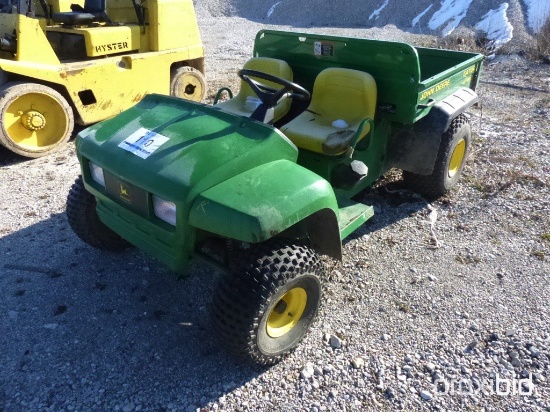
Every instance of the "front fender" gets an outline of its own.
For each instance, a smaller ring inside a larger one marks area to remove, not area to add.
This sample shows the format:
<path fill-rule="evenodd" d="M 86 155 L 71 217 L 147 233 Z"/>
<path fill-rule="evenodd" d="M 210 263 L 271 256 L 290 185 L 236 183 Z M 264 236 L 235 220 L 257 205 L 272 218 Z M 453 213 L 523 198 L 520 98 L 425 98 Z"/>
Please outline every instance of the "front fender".
<path fill-rule="evenodd" d="M 271 238 L 305 220 L 321 211 L 326 218 L 327 229 L 336 228 L 336 232 L 329 234 L 339 240 L 338 223 L 338 205 L 332 188 L 328 182 L 316 174 L 288 160 L 279 160 L 256 167 L 223 182 L 205 191 L 196 198 L 190 211 L 189 221 L 191 226 L 221 236 L 252 243 L 264 241 Z M 324 222 L 317 222 L 322 226 Z"/>

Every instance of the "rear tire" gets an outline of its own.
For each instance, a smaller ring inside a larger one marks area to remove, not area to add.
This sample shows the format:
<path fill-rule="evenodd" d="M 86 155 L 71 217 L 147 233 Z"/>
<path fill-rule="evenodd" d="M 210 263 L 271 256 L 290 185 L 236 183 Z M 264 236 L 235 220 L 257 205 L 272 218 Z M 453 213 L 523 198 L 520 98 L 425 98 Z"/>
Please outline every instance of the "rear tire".
<path fill-rule="evenodd" d="M 74 115 L 71 107 L 65 98 L 59 93 L 50 87 L 36 83 L 10 82 L 0 87 L 0 143 L 11 151 L 26 157 L 35 158 L 47 155 L 60 150 L 68 141 L 72 134 L 74 126 Z"/>
<path fill-rule="evenodd" d="M 199 102 L 203 100 L 206 94 L 206 80 L 203 74 L 198 70 L 192 67 L 186 66 L 175 69 L 171 74 L 170 94 L 173 96 Z"/>
<path fill-rule="evenodd" d="M 471 143 L 471 127 L 468 118 L 462 113 L 452 121 L 448 131 L 443 134 L 433 172 L 429 175 L 421 175 L 405 171 L 403 173 L 403 178 L 405 183 L 410 189 L 419 193 L 429 199 L 435 199 L 442 196 L 455 187 L 462 173 L 465 161 L 470 151 Z"/>
<path fill-rule="evenodd" d="M 322 286 L 321 282 L 322 266 L 315 252 L 303 244 L 281 239 L 275 239 L 252 246 L 247 252 L 240 255 L 231 273 L 222 278 L 214 297 L 213 312 L 213 324 L 221 339 L 233 353 L 261 365 L 271 365 L 278 362 L 295 348 L 305 335 L 316 316 L 320 303 Z"/>
<path fill-rule="evenodd" d="M 125 240 L 101 222 L 96 210 L 96 200 L 94 196 L 85 189 L 81 175 L 79 176 L 71 188 L 68 195 L 66 207 L 66 212 L 69 224 L 71 228 L 78 237 L 86 243 L 98 249 L 110 251 L 120 251 L 131 247 L 131 244 Z"/>

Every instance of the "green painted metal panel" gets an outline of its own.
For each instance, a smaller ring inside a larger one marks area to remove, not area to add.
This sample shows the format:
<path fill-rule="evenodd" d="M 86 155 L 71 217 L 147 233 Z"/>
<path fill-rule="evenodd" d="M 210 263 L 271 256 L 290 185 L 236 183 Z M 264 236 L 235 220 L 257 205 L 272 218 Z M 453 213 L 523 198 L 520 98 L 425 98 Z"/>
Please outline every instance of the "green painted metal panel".
<path fill-rule="evenodd" d="M 190 258 L 190 254 L 185 252 L 182 246 L 186 240 L 188 242 L 193 242 L 194 238 L 194 234 L 181 232 L 176 232 L 174 228 L 154 218 L 148 219 L 130 213 L 124 208 L 111 200 L 100 195 L 97 195 L 97 211 L 100 218 L 107 226 L 122 236 L 131 243 L 155 257 L 177 272 L 184 274 Z"/>
<path fill-rule="evenodd" d="M 482 67 L 483 55 L 479 54 L 447 50 L 423 48 L 417 48 L 421 66 L 422 79 L 418 86 L 418 90 L 417 109 L 414 121 L 416 122 L 429 113 L 431 107 L 430 102 L 438 102 L 464 86 L 475 91 Z"/>
<path fill-rule="evenodd" d="M 190 224 L 200 229 L 226 237 L 249 242 L 257 242 L 269 239 L 321 209 L 332 209 L 338 217 L 338 206 L 331 185 L 316 174 L 288 160 L 282 160 L 265 164 L 247 171 L 205 191 L 195 201 L 189 215 Z"/>
<path fill-rule="evenodd" d="M 340 218 L 339 224 L 340 230 L 340 236 L 342 240 L 344 239 L 352 233 L 370 218 L 374 215 L 374 211 L 373 207 L 347 199 L 338 199 Z"/>
<path fill-rule="evenodd" d="M 194 197 L 199 193 L 218 183 L 253 167 L 274 160 L 285 159 L 293 161 L 297 158 L 297 148 L 277 130 L 265 124 L 223 112 L 215 107 L 180 99 L 157 95 L 149 95 L 134 107 L 114 118 L 98 124 L 80 133 L 76 142 L 78 154 L 81 158 L 91 159 L 99 166 L 137 186 L 170 200 L 183 201 L 189 196 Z M 145 159 L 119 147 L 122 142 L 140 130 L 151 131 L 167 138 L 166 142 Z"/>

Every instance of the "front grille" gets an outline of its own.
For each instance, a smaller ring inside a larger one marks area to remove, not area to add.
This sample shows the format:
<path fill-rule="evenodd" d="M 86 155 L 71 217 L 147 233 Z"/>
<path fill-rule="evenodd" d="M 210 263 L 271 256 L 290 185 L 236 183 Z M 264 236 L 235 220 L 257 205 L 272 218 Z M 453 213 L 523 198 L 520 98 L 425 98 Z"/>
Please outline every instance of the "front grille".
<path fill-rule="evenodd" d="M 106 193 L 120 204 L 142 216 L 149 217 L 150 213 L 149 198 L 148 193 L 143 189 L 132 184 L 109 173 L 104 171 L 105 182 L 106 186 Z"/>

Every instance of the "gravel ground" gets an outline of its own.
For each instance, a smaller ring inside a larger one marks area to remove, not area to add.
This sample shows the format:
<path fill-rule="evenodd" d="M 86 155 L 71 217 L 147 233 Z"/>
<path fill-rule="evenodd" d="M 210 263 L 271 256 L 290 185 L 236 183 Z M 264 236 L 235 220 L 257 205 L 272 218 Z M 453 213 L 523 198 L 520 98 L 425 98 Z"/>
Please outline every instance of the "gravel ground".
<path fill-rule="evenodd" d="M 84 245 L 70 230 L 64 212 L 66 195 L 79 170 L 73 145 L 48 158 L 25 160 L 0 149 L 0 259 L 0 365 L 0 412 L 112 410 L 116 411 L 275 410 L 285 411 L 478 410 L 500 411 L 517 410 L 550 411 L 550 289 L 548 256 L 550 249 L 550 147 L 550 80 L 548 67 L 510 56 L 487 62 L 480 87 L 482 106 L 471 112 L 476 144 L 461 183 L 449 196 L 431 204 L 401 188 L 398 173 L 391 174 L 376 188 L 361 194 L 365 202 L 375 205 L 376 215 L 345 242 L 344 263 L 329 262 L 324 301 L 316 324 L 296 351 L 281 363 L 265 370 L 242 364 L 226 353 L 215 339 L 208 320 L 209 303 L 218 274 L 196 263 L 189 278 L 179 282 L 163 265 L 136 250 L 111 255 Z M 206 18 L 201 21 L 208 59 L 207 71 L 212 93 L 222 84 L 235 84 L 235 71 L 250 55 L 254 33 L 264 25 L 237 18 Z M 392 28 L 370 30 L 317 30 L 398 39 L 405 35 Z M 498 394 L 493 386 L 500 381 Z"/>

